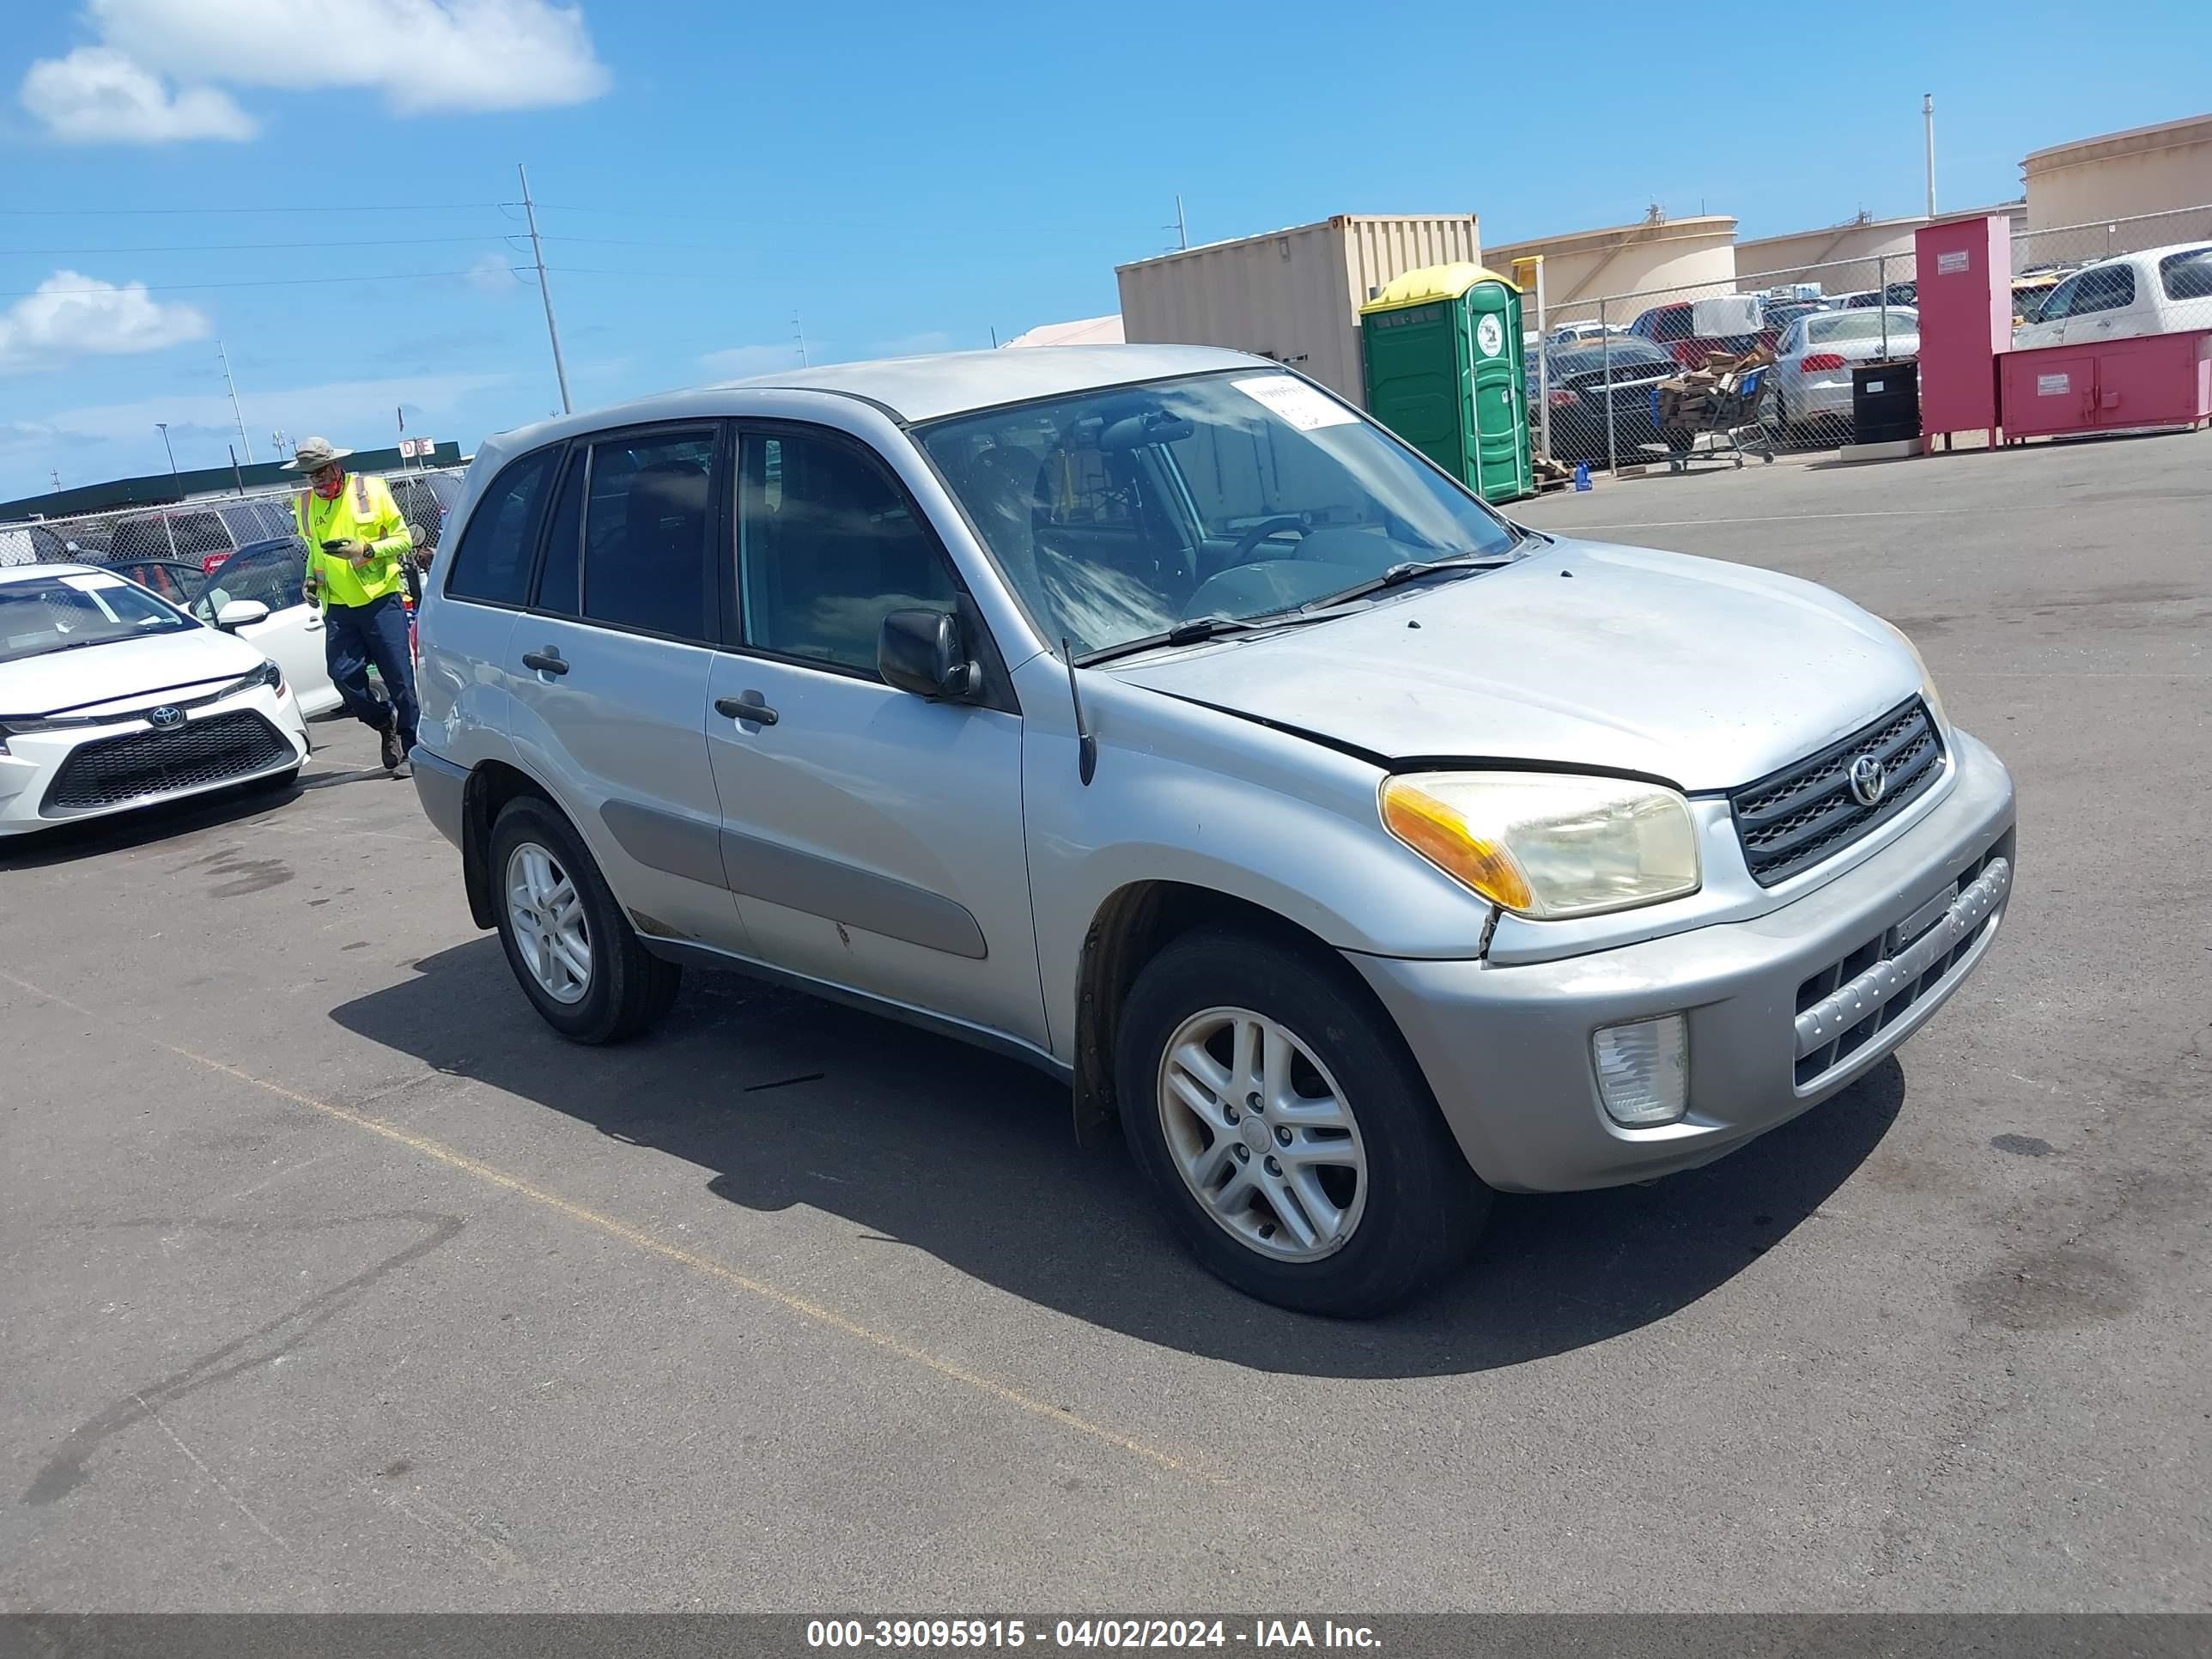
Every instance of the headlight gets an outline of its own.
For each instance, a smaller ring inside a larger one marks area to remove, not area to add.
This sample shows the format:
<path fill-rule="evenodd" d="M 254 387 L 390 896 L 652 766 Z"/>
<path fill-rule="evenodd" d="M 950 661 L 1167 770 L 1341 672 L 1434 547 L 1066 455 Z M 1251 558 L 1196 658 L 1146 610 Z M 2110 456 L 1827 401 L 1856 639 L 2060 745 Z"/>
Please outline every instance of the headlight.
<path fill-rule="evenodd" d="M 1923 701 L 1928 704 L 1940 732 L 1948 738 L 1951 728 L 1947 714 L 1924 659 L 1911 640 L 1901 629 L 1884 619 L 1879 619 L 1911 656 L 1918 671 Z"/>
<path fill-rule="evenodd" d="M 1482 896 L 1516 915 L 1553 921 L 1632 908 L 1694 893 L 1701 884 L 1695 826 L 1686 799 L 1671 788 L 1626 780 L 1567 775 L 1500 772 L 1410 774 L 1387 779 L 1380 793 L 1383 823 L 1395 837 Z"/>

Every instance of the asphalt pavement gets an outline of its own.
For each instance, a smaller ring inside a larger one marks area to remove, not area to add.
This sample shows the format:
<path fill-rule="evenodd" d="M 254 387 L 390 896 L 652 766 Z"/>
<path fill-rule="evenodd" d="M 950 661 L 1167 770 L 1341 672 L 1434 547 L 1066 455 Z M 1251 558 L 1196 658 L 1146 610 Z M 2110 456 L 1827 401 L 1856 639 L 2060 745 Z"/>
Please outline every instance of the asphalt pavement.
<path fill-rule="evenodd" d="M 1534 526 L 1759 563 L 1827 582 L 1908 629 L 1958 720 L 1997 748 L 2021 784 L 2020 883 L 1993 953 L 1942 1017 L 1853 1090 L 1721 1164 L 1642 1188 L 1501 1201 L 1474 1267 L 1413 1310 L 1370 1325 L 1311 1321 L 1241 1299 L 1188 1261 L 1154 1220 L 1124 1154 L 1076 1148 L 1065 1092 L 1010 1062 L 738 979 L 693 975 L 666 1026 L 630 1048 L 581 1051 L 551 1036 L 465 914 L 457 860 L 356 726 L 324 722 L 304 785 L 0 849 L 0 1610 L 744 1609 L 886 1613 L 1527 1609 L 2137 1609 L 2212 1608 L 2212 1287 L 2205 1103 L 2211 1032 L 2212 433 L 1853 467 L 1802 461 L 1620 483 L 1524 505 Z"/>

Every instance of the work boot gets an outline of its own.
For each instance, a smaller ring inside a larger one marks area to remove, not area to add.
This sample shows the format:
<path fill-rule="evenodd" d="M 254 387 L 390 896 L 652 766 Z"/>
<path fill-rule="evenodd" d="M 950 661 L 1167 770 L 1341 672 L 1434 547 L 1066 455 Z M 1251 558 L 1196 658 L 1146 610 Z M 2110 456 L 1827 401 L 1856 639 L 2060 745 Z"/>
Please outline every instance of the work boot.
<path fill-rule="evenodd" d="M 395 722 L 382 728 L 380 734 L 380 763 L 386 770 L 395 775 L 406 758 L 404 748 Z"/>

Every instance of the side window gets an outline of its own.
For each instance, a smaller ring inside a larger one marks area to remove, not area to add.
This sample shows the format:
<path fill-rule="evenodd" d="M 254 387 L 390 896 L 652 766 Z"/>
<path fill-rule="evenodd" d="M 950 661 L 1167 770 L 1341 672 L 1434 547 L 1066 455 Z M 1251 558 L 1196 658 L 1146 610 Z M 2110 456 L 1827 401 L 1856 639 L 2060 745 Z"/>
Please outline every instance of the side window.
<path fill-rule="evenodd" d="M 2095 267 L 2080 274 L 2069 314 L 2073 316 L 2124 307 L 2135 303 L 2135 283 L 2132 268 L 2124 264 Z"/>
<path fill-rule="evenodd" d="M 712 555 L 712 471 L 717 441 L 712 430 L 610 440 L 592 446 L 585 513 L 580 612 L 583 619 L 699 641 L 712 639 L 716 607 Z"/>
<path fill-rule="evenodd" d="M 447 574 L 445 591 L 449 596 L 507 605 L 520 605 L 526 600 L 537 530 L 559 447 L 536 451 L 511 465 L 495 479 L 471 514 Z"/>
<path fill-rule="evenodd" d="M 762 650 L 874 674 L 882 618 L 892 610 L 914 606 L 952 607 L 960 592 L 940 549 L 880 462 L 844 442 L 825 438 L 781 434 L 746 437 L 743 448 L 738 525 L 746 641 Z"/>
<path fill-rule="evenodd" d="M 534 604 L 538 609 L 565 617 L 580 616 L 584 484 L 588 457 L 585 447 L 578 445 L 571 453 L 552 511 L 545 540 L 545 550 Z"/>
<path fill-rule="evenodd" d="M 1656 317 L 1654 337 L 1663 343 L 1677 342 L 1691 337 L 1692 332 L 1693 310 L 1689 306 L 1670 307 L 1660 308 Z"/>
<path fill-rule="evenodd" d="M 207 619 L 232 600 L 255 601 L 267 605 L 272 613 L 303 604 L 304 548 L 295 542 L 260 547 L 233 556 L 223 562 L 210 579 L 193 611 Z"/>
<path fill-rule="evenodd" d="M 2164 257 L 2160 263 L 2160 276 L 2166 298 L 2173 301 L 2212 299 L 2212 247 L 2203 247 Z"/>

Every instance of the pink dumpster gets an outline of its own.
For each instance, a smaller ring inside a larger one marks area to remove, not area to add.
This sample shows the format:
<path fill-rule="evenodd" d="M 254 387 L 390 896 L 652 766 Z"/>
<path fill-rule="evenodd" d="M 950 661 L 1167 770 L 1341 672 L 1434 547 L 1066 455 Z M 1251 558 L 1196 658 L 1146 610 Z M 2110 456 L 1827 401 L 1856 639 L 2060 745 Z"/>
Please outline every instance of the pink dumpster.
<path fill-rule="evenodd" d="M 2212 331 L 2195 331 L 2006 352 L 1999 357 L 2002 427 L 2006 439 L 2153 428 L 2191 427 L 2212 418 Z"/>

